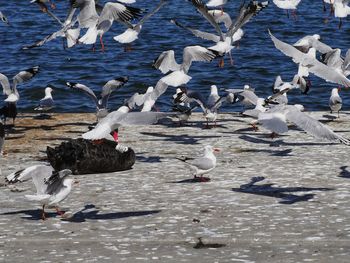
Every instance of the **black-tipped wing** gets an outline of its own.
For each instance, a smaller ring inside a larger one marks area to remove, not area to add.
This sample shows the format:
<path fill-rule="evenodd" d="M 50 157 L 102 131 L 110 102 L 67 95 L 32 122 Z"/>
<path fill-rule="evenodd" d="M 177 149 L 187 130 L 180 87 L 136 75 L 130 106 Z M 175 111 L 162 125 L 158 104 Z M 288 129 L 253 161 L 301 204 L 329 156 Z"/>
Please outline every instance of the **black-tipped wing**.
<path fill-rule="evenodd" d="M 128 77 L 121 77 L 108 81 L 102 88 L 101 99 L 101 103 L 102 107 L 106 107 L 109 97 L 113 91 L 121 87 L 128 81 Z"/>
<path fill-rule="evenodd" d="M 98 99 L 97 98 L 94 92 L 88 87 L 84 85 L 79 83 L 67 82 L 66 81 L 66 85 L 70 88 L 82 91 L 83 92 L 89 96 L 91 98 L 92 98 L 95 103 L 97 108 L 99 107 Z"/>

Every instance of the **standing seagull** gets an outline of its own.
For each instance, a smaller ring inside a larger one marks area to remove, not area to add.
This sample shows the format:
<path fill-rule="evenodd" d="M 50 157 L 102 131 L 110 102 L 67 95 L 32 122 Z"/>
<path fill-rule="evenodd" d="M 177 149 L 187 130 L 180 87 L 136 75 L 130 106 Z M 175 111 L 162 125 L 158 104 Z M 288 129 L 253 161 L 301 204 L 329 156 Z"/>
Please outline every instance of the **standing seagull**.
<path fill-rule="evenodd" d="M 51 87 L 47 87 L 46 89 L 45 87 L 45 97 L 40 100 L 39 104 L 40 105 L 33 110 L 43 111 L 47 111 L 53 108 L 54 104 L 54 101 L 51 94 L 53 90 Z"/>
<path fill-rule="evenodd" d="M 333 88 L 331 94 L 329 101 L 329 105 L 331 109 L 331 113 L 336 112 L 338 112 L 338 119 L 339 117 L 339 112 L 342 106 L 342 100 L 338 93 L 338 88 Z"/>
<path fill-rule="evenodd" d="M 35 195 L 25 195 L 26 198 L 31 201 L 36 201 L 42 203 L 42 220 L 46 220 L 45 211 L 45 205 L 55 206 L 57 213 L 61 215 L 64 214 L 58 208 L 58 203 L 64 200 L 68 196 L 71 191 L 74 179 L 69 176 L 72 175 L 71 170 L 66 169 L 61 171 L 50 174 L 44 172 L 30 173 L 37 191 Z"/>
<path fill-rule="evenodd" d="M 154 10 L 153 10 L 143 17 L 137 24 L 133 25 L 130 23 L 124 23 L 128 28 L 125 32 L 121 34 L 114 37 L 113 39 L 118 42 L 121 43 L 125 44 L 129 44 L 137 39 L 140 32 L 145 21 L 148 19 L 161 9 L 161 7 L 165 5 L 168 1 L 166 0 L 161 0 Z M 130 50 L 130 46 L 125 48 L 125 51 Z"/>
<path fill-rule="evenodd" d="M 342 23 L 342 19 L 348 17 L 346 16 L 350 15 L 350 11 L 349 0 L 334 0 L 334 5 L 333 3 L 334 9 L 334 13 L 335 17 L 339 17 L 339 29 L 341 29 Z"/>
<path fill-rule="evenodd" d="M 100 119 L 104 117 L 108 114 L 108 110 L 107 107 L 109 98 L 112 92 L 117 89 L 121 87 L 128 81 L 128 77 L 121 77 L 114 79 L 110 80 L 102 87 L 102 91 L 100 97 L 100 99 L 98 99 L 94 92 L 88 87 L 80 83 L 66 82 L 66 85 L 71 88 L 79 90 L 90 96 L 94 102 L 95 103 L 97 112 L 96 113 L 97 118 Z"/>
<path fill-rule="evenodd" d="M 203 175 L 209 172 L 215 168 L 216 166 L 216 157 L 214 154 L 215 152 L 219 152 L 220 150 L 209 145 L 208 145 L 204 147 L 204 153 L 202 157 L 196 158 L 187 158 L 189 157 L 181 158 L 176 158 L 179 160 L 183 162 L 189 166 L 191 170 L 195 180 L 200 176 L 199 179 L 201 182 L 206 182 L 210 180 L 210 178 L 203 177 Z"/>

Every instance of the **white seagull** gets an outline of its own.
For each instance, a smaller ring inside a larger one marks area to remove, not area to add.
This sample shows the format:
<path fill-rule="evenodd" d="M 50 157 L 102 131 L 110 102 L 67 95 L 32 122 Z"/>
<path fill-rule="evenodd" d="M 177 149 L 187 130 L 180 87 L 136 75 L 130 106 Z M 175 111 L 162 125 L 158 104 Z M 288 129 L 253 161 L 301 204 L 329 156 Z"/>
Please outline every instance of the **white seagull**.
<path fill-rule="evenodd" d="M 278 7 L 282 9 L 285 9 L 287 13 L 287 16 L 289 16 L 288 10 L 292 10 L 292 13 L 295 18 L 296 14 L 295 11 L 296 13 L 297 6 L 300 2 L 302 0 L 273 0 L 274 4 Z"/>
<path fill-rule="evenodd" d="M 125 23 L 123 24 L 129 28 L 123 33 L 114 37 L 113 39 L 118 42 L 124 44 L 129 44 L 137 39 L 140 32 L 144 23 L 152 16 L 162 8 L 168 1 L 166 0 L 161 0 L 155 9 L 154 9 L 143 17 L 137 24 Z M 127 50 L 131 49 L 130 48 L 129 46 L 126 50 Z"/>
<path fill-rule="evenodd" d="M 309 49 L 313 47 L 314 48 L 318 51 L 323 54 L 327 53 L 333 50 L 331 47 L 324 43 L 320 41 L 321 38 L 319 34 L 316 34 L 312 35 L 308 35 L 300 39 L 292 45 L 301 51 L 305 53 L 306 53 L 310 50 Z"/>
<path fill-rule="evenodd" d="M 195 179 L 199 176 L 200 176 L 200 180 L 207 181 L 210 179 L 208 178 L 203 178 L 203 175 L 210 172 L 211 171 L 216 167 L 217 162 L 216 157 L 214 153 L 220 151 L 220 150 L 209 145 L 208 145 L 204 147 L 204 153 L 202 157 L 194 158 L 176 158 L 181 161 L 182 161 L 187 165 L 188 165 Z"/>
<path fill-rule="evenodd" d="M 339 117 L 339 112 L 342 106 L 342 101 L 341 97 L 340 97 L 338 92 L 338 88 L 333 88 L 331 94 L 329 101 L 329 106 L 331 110 L 331 113 L 333 113 L 333 111 L 338 113 L 338 119 Z"/>
<path fill-rule="evenodd" d="M 98 35 L 100 35 L 100 40 L 102 51 L 104 51 L 104 46 L 102 38 L 104 33 L 108 31 L 111 27 L 114 21 L 122 23 L 130 24 L 131 20 L 139 16 L 142 11 L 140 9 L 128 6 L 118 3 L 107 2 L 104 6 L 100 16 L 93 20 L 84 36 L 79 39 L 79 43 L 88 44 L 95 44 Z M 94 0 L 91 1 L 94 2 Z"/>
<path fill-rule="evenodd" d="M 303 108 L 302 105 L 278 105 L 266 111 L 259 114 L 258 121 L 263 127 L 271 131 L 276 134 L 284 133 L 288 131 L 287 121 L 294 123 L 298 127 L 314 137 L 321 139 L 332 141 L 338 141 L 346 145 L 350 145 L 350 141 L 332 131 L 331 129 L 317 120 L 311 117 L 305 113 L 300 111 Z"/>
<path fill-rule="evenodd" d="M 93 91 L 88 87 L 84 85 L 79 83 L 67 82 L 66 83 L 67 86 L 73 89 L 79 90 L 83 92 L 91 98 L 94 102 L 96 106 L 96 115 L 98 119 L 105 117 L 108 113 L 108 109 L 107 107 L 109 98 L 112 92 L 117 89 L 122 87 L 128 80 L 128 77 L 118 77 L 118 78 L 110 80 L 102 87 L 100 98 L 97 98 L 97 97 Z"/>
<path fill-rule="evenodd" d="M 47 111 L 53 108 L 54 106 L 54 102 L 51 92 L 52 94 L 53 90 L 51 87 L 46 87 L 45 90 L 45 97 L 40 100 L 39 104 L 40 105 L 33 110 L 43 111 Z"/>
<path fill-rule="evenodd" d="M 286 55 L 292 58 L 295 63 L 299 64 L 302 68 L 303 73 L 298 72 L 298 76 L 303 75 L 303 76 L 308 75 L 308 71 L 323 79 L 329 82 L 336 83 L 342 85 L 346 87 L 350 87 L 350 80 L 345 76 L 344 71 L 326 65 L 322 63 L 315 58 L 315 54 L 316 52 L 315 48 L 310 48 L 309 52 L 305 54 L 297 49 L 293 46 L 282 41 L 273 36 L 269 30 L 269 33 L 276 48 Z M 298 70 L 300 71 L 300 66 Z"/>
<path fill-rule="evenodd" d="M 192 63 L 196 61 L 205 61 L 209 62 L 213 60 L 216 56 L 216 54 L 204 47 L 196 45 L 198 46 L 188 46 L 183 49 L 183 59 L 182 64 L 178 64 L 175 59 L 175 55 L 174 50 L 170 50 L 162 52 L 154 62 L 153 67 L 160 70 L 164 74 L 172 70 L 172 73 L 164 77 L 163 78 L 163 82 L 170 86 L 177 87 L 181 85 L 185 84 L 192 78 L 187 74 Z"/>
<path fill-rule="evenodd" d="M 74 180 L 70 175 L 72 175 L 72 171 L 67 169 L 58 172 L 47 173 L 46 171 L 38 172 L 33 172 L 30 174 L 32 178 L 37 191 L 35 195 L 24 195 L 28 200 L 38 202 L 42 205 L 42 220 L 46 220 L 45 211 L 45 205 L 55 206 L 57 212 L 61 215 L 63 214 L 58 208 L 58 204 L 62 201 L 68 196 L 71 191 Z"/>
<path fill-rule="evenodd" d="M 348 17 L 346 16 L 350 15 L 350 7 L 349 5 L 350 1 L 348 0 L 334 0 L 333 6 L 334 8 L 334 15 L 335 17 L 339 17 L 339 29 L 341 28 L 342 24 L 342 19 Z"/>

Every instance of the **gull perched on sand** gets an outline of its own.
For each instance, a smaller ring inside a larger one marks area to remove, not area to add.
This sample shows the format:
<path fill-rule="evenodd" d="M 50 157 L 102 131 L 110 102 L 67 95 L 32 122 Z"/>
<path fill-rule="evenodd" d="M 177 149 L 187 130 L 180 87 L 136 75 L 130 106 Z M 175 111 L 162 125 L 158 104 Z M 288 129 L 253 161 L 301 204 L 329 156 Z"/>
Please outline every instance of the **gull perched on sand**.
<path fill-rule="evenodd" d="M 103 34 L 107 32 L 111 27 L 115 21 L 122 23 L 127 23 L 141 14 L 142 10 L 130 6 L 126 6 L 120 3 L 107 2 L 104 6 L 102 11 L 100 15 L 89 25 L 89 29 L 87 30 L 86 34 L 79 39 L 79 43 L 88 44 L 95 44 L 98 35 L 100 35 L 100 40 L 102 51 L 104 51 L 104 46 L 102 38 L 103 38 Z"/>
<path fill-rule="evenodd" d="M 273 134 L 279 134 L 287 132 L 288 128 L 287 121 L 294 123 L 298 127 L 314 137 L 325 140 L 334 141 L 338 141 L 346 145 L 350 145 L 350 141 L 332 131 L 331 129 L 317 120 L 311 117 L 305 113 L 301 111 L 304 107 L 301 105 L 276 105 L 276 106 L 264 112 L 259 114 L 258 121 L 263 127 L 273 132 Z"/>
<path fill-rule="evenodd" d="M 66 169 L 58 172 L 47 173 L 45 170 L 40 171 L 36 170 L 36 172 L 31 172 L 30 175 L 32 178 L 37 191 L 35 195 L 24 195 L 28 200 L 38 202 L 42 205 L 42 220 L 46 220 L 45 211 L 45 206 L 55 206 L 57 213 L 61 215 L 64 214 L 58 208 L 58 203 L 66 199 L 71 191 L 74 180 L 71 176 L 72 174 L 71 170 Z"/>
<path fill-rule="evenodd" d="M 175 59 L 175 55 L 174 50 L 170 50 L 162 52 L 154 62 L 153 67 L 160 70 L 164 74 L 170 71 L 173 72 L 163 78 L 163 82 L 170 86 L 177 87 L 185 84 L 192 78 L 187 74 L 192 63 L 196 61 L 205 61 L 209 62 L 213 60 L 217 55 L 204 47 L 196 45 L 198 46 L 188 46 L 183 49 L 183 59 L 182 64 L 178 64 Z"/>
<path fill-rule="evenodd" d="M 204 147 L 204 152 L 203 156 L 196 158 L 187 158 L 189 157 L 181 158 L 176 158 L 179 160 L 183 162 L 187 165 L 188 165 L 195 179 L 197 179 L 200 175 L 199 180 L 202 181 L 208 181 L 211 179 L 207 178 L 204 178 L 203 175 L 210 172 L 211 171 L 216 167 L 217 160 L 216 159 L 215 152 L 219 152 L 220 150 L 209 145 L 208 145 Z"/>
<path fill-rule="evenodd" d="M 53 90 L 51 87 L 46 87 L 45 90 L 45 94 L 44 98 L 42 98 L 39 102 L 39 106 L 34 109 L 34 110 L 43 111 L 47 111 L 53 108 L 54 106 L 54 102 L 51 92 L 52 94 Z"/>
<path fill-rule="evenodd" d="M 302 74 L 299 66 L 299 70 L 298 74 L 299 76 L 304 75 L 302 76 L 308 75 L 308 71 L 312 73 L 328 82 L 336 83 L 342 85 L 346 87 L 350 87 L 350 80 L 346 76 L 347 72 L 326 65 L 322 63 L 315 58 L 316 49 L 311 47 L 308 53 L 304 53 L 300 51 L 293 46 L 282 41 L 273 36 L 269 30 L 269 32 L 272 40 L 276 48 L 286 55 L 292 58 L 295 63 L 302 67 Z"/>
<path fill-rule="evenodd" d="M 161 0 L 155 9 L 154 9 L 143 17 L 140 20 L 137 24 L 125 23 L 123 24 L 129 28 L 123 33 L 114 37 L 113 39 L 118 42 L 124 44 L 129 44 L 137 39 L 140 32 L 144 23 L 152 16 L 162 8 L 169 1 L 165 0 Z M 129 46 L 126 50 L 127 50 L 131 49 L 130 48 Z"/>
<path fill-rule="evenodd" d="M 83 92 L 91 98 L 94 102 L 96 106 L 96 115 L 98 119 L 105 117 L 108 113 L 108 108 L 107 110 L 108 102 L 109 98 L 112 92 L 117 89 L 122 87 L 128 80 L 128 77 L 118 77 L 118 78 L 110 80 L 102 87 L 100 98 L 98 99 L 94 92 L 88 87 L 84 85 L 79 83 L 67 82 L 66 83 L 67 86 L 73 89 L 79 90 Z"/>
<path fill-rule="evenodd" d="M 0 20 L 8 25 L 9 25 L 9 22 L 6 16 L 0 11 Z"/>
<path fill-rule="evenodd" d="M 339 112 L 342 106 L 342 100 L 340 96 L 339 95 L 338 90 L 340 89 L 336 88 L 333 88 L 331 94 L 329 101 L 329 106 L 331 110 L 331 113 L 336 112 L 338 113 L 338 119 L 339 117 Z"/>

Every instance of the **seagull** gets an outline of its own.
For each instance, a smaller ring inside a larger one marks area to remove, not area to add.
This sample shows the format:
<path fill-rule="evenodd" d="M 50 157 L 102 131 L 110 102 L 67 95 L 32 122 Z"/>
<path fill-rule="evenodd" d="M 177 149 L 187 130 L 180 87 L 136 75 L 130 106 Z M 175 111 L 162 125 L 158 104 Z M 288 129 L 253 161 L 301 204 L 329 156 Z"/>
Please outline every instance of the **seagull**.
<path fill-rule="evenodd" d="M 296 48 L 305 53 L 307 53 L 308 52 L 310 48 L 314 48 L 318 51 L 323 54 L 327 53 L 333 50 L 331 47 L 324 43 L 320 41 L 321 38 L 319 34 L 316 34 L 312 35 L 308 35 L 300 39 L 292 45 Z"/>
<path fill-rule="evenodd" d="M 83 134 L 82 137 L 88 140 L 98 140 L 105 139 L 112 140 L 111 133 L 113 133 L 113 137 L 115 137 L 119 127 L 123 126 L 144 125 L 149 125 L 158 122 L 158 120 L 171 116 L 177 115 L 177 113 L 169 112 L 170 113 L 160 112 L 129 112 L 128 108 L 124 106 L 117 110 L 110 113 L 104 118 L 99 121 L 95 128 L 90 131 Z"/>
<path fill-rule="evenodd" d="M 218 109 L 222 104 L 224 102 L 230 102 L 231 96 L 227 96 L 221 97 L 218 94 L 216 85 L 212 85 L 211 88 L 211 92 L 207 100 L 205 100 L 203 96 L 200 92 L 195 91 L 179 92 L 175 100 L 175 102 L 189 103 L 195 102 L 200 106 L 203 111 L 204 116 L 207 122 L 207 127 L 209 127 L 209 121 L 214 121 L 216 126 L 217 113 Z"/>
<path fill-rule="evenodd" d="M 247 5 L 242 4 L 240 8 L 239 13 L 234 23 L 233 24 L 231 20 L 231 25 L 227 29 L 226 33 L 223 33 L 218 23 L 221 22 L 215 15 L 213 17 L 213 11 L 209 11 L 204 3 L 200 0 L 190 0 L 192 4 L 197 10 L 214 28 L 217 34 L 208 33 L 192 28 L 183 26 L 179 23 L 174 20 L 171 21 L 177 25 L 188 30 L 196 36 L 217 43 L 207 49 L 217 52 L 222 56 L 227 53 L 230 55 L 231 65 L 233 62 L 231 54 L 231 50 L 234 48 L 233 43 L 241 38 L 243 34 L 243 31 L 238 32 L 239 29 L 251 19 L 250 18 L 259 13 L 263 8 L 267 7 L 268 3 L 267 1 L 260 3 L 256 1 L 252 1 Z M 223 58 L 219 64 L 220 68 L 224 66 Z M 227 22 L 224 24 L 228 26 L 230 22 L 226 17 L 225 21 Z M 236 31 L 238 35 L 235 36 Z"/>
<path fill-rule="evenodd" d="M 32 172 L 30 174 L 37 191 L 35 195 L 24 195 L 29 200 L 38 202 L 42 204 L 42 220 L 46 220 L 45 211 L 45 206 L 55 206 L 56 210 L 58 214 L 63 215 L 63 212 L 58 209 L 58 203 L 64 200 L 68 196 L 71 191 L 73 183 L 75 183 L 73 178 L 71 178 L 72 172 L 71 170 L 66 169 L 58 172 L 47 173 L 46 171 Z"/>
<path fill-rule="evenodd" d="M 0 158 L 3 154 L 3 149 L 2 151 L 5 141 L 5 127 L 1 120 L 0 121 Z"/>
<path fill-rule="evenodd" d="M 53 90 L 51 87 L 46 87 L 45 90 L 45 97 L 40 100 L 39 104 L 40 105 L 33 110 L 43 111 L 47 111 L 53 108 L 54 106 L 54 101 L 51 94 Z"/>
<path fill-rule="evenodd" d="M 202 157 L 194 158 L 176 158 L 179 160 L 183 162 L 187 165 L 188 165 L 190 169 L 193 173 L 194 178 L 197 179 L 200 175 L 199 179 L 204 182 L 211 180 L 208 178 L 203 178 L 204 174 L 208 173 L 216 167 L 216 157 L 214 154 L 215 152 L 219 152 L 220 150 L 209 145 L 208 145 L 204 147 L 204 153 Z"/>
<path fill-rule="evenodd" d="M 67 82 L 66 83 L 67 86 L 73 89 L 79 90 L 90 96 L 94 102 L 96 106 L 97 112 L 96 110 L 96 115 L 98 119 L 104 118 L 108 113 L 107 105 L 108 103 L 109 98 L 112 92 L 117 89 L 122 87 L 128 80 L 128 77 L 118 77 L 118 78 L 110 80 L 102 87 L 100 98 L 98 99 L 94 92 L 88 87 L 84 85 L 79 83 Z"/>
<path fill-rule="evenodd" d="M 278 7 L 282 9 L 285 9 L 287 13 L 288 18 L 289 16 L 288 10 L 292 10 L 292 13 L 295 18 L 296 16 L 296 12 L 297 6 L 300 2 L 302 0 L 273 0 L 274 4 Z"/>
<path fill-rule="evenodd" d="M 342 23 L 342 19 L 350 15 L 350 11 L 349 0 L 334 0 L 333 6 L 334 8 L 334 13 L 335 17 L 339 17 L 339 24 L 338 28 L 341 29 Z"/>
<path fill-rule="evenodd" d="M 331 113 L 336 112 L 338 112 L 338 119 L 339 117 L 339 112 L 342 106 L 342 100 L 338 93 L 339 88 L 333 88 L 331 94 L 329 101 L 329 106 L 331 109 Z"/>
<path fill-rule="evenodd" d="M 316 48 L 310 48 L 309 52 L 306 54 L 300 51 L 293 46 L 277 39 L 277 38 L 273 36 L 271 32 L 269 31 L 270 36 L 276 48 L 286 55 L 292 58 L 295 63 L 299 64 L 302 68 L 303 72 L 298 72 L 298 75 L 308 75 L 308 71 L 312 73 L 328 82 L 336 83 L 342 85 L 346 87 L 350 87 L 350 80 L 346 76 L 342 70 L 335 69 L 322 63 L 315 58 Z M 300 71 L 300 66 L 298 70 Z"/>
<path fill-rule="evenodd" d="M 6 16 L 0 11 L 0 20 L 8 25 L 9 25 L 9 22 Z"/>
<path fill-rule="evenodd" d="M 102 51 L 104 51 L 104 46 L 102 38 L 104 33 L 108 31 L 111 27 L 114 21 L 122 23 L 130 23 L 129 21 L 141 15 L 142 10 L 134 7 L 126 6 L 120 3 L 107 2 L 104 6 L 102 11 L 99 17 L 92 22 L 89 26 L 89 28 L 84 36 L 79 39 L 79 43 L 88 44 L 95 44 L 97 36 L 100 35 L 100 40 Z M 92 2 L 95 0 L 91 0 Z M 92 3 L 89 4 L 92 5 Z"/>
<path fill-rule="evenodd" d="M 276 105 L 276 106 L 266 111 L 259 114 L 258 121 L 263 127 L 273 132 L 273 134 L 277 134 L 284 133 L 288 131 L 287 120 L 293 123 L 301 129 L 313 136 L 317 138 L 332 141 L 338 141 L 346 145 L 350 145 L 350 141 L 332 131 L 332 130 L 317 120 L 311 117 L 305 113 L 300 111 L 303 108 L 302 105 Z"/>
<path fill-rule="evenodd" d="M 161 9 L 168 1 L 166 0 L 161 0 L 154 10 L 153 10 L 143 17 L 138 23 L 134 25 L 130 23 L 125 23 L 123 24 L 129 28 L 123 33 L 114 37 L 113 39 L 118 42 L 124 44 L 129 44 L 137 39 L 140 32 L 144 23 L 148 19 Z M 130 47 L 129 47 L 124 50 L 130 50 Z"/>
<path fill-rule="evenodd" d="M 243 106 L 244 108 L 248 106 L 254 106 L 257 104 L 258 96 L 255 94 L 254 89 L 253 89 L 248 85 L 244 85 L 243 89 L 225 89 L 226 92 L 234 95 L 239 101 Z"/>
<path fill-rule="evenodd" d="M 191 78 L 191 77 L 187 74 L 192 63 L 196 61 L 203 61 L 209 62 L 213 60 L 216 56 L 214 52 L 207 49 L 206 47 L 198 46 L 188 46 L 183 49 L 183 59 L 182 64 L 178 64 L 175 59 L 175 55 L 174 50 L 170 50 L 162 52 L 154 62 L 152 66 L 160 71 L 164 74 L 172 70 L 172 73 L 168 75 L 163 78 L 163 82 L 170 86 L 178 87 L 187 83 Z"/>
<path fill-rule="evenodd" d="M 12 86 L 10 86 L 10 83 L 8 77 L 3 74 L 0 73 L 0 83 L 3 89 L 3 94 L 8 96 L 5 100 L 6 104 L 0 111 L 0 115 L 4 115 L 5 123 L 6 125 L 6 118 L 9 117 L 13 118 L 13 124 L 14 124 L 16 116 L 17 116 L 17 110 L 16 103 L 19 99 L 19 94 L 17 89 L 17 85 L 30 80 L 32 78 L 39 72 L 39 66 L 36 66 L 20 72 L 14 76 L 12 82 Z"/>

